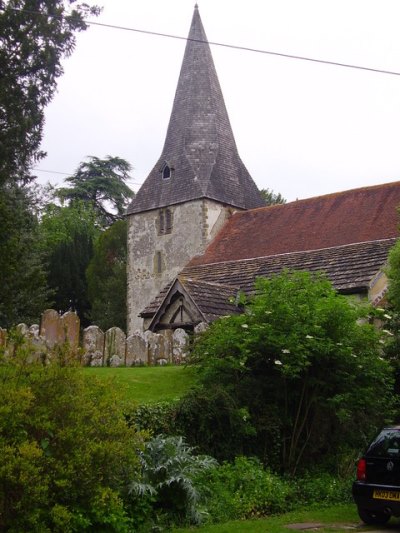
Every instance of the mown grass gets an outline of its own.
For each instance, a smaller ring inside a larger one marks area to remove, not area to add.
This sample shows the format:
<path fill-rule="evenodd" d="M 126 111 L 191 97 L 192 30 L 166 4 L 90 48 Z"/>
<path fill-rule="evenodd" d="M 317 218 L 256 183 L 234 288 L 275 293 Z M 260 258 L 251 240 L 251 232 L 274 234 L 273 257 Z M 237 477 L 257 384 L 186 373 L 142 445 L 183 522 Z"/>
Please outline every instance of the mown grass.
<path fill-rule="evenodd" d="M 346 531 L 350 531 L 354 528 L 357 532 L 366 531 L 372 531 L 381 530 L 382 528 L 362 525 L 359 518 L 354 504 L 347 504 L 345 505 L 337 505 L 326 508 L 311 508 L 295 511 L 281 515 L 255 520 L 233 521 L 222 524 L 217 524 L 196 528 L 174 529 L 174 533 L 192 533 L 197 530 L 200 533 L 277 533 L 296 531 L 286 526 L 293 524 L 305 523 L 324 524 L 316 529 L 318 532 L 335 533 Z M 398 526 L 398 521 L 391 519 L 390 524 L 392 529 L 395 524 Z"/>
<path fill-rule="evenodd" d="M 131 400 L 141 404 L 175 400 L 181 398 L 196 382 L 196 377 L 194 369 L 183 366 L 159 366 L 157 367 L 131 367 L 127 368 L 123 367 L 116 368 L 100 367 L 88 367 L 82 368 L 82 372 L 88 376 L 94 376 L 99 379 L 109 381 L 110 386 L 114 387 L 120 391 L 122 390 L 126 400 L 131 401 Z"/>

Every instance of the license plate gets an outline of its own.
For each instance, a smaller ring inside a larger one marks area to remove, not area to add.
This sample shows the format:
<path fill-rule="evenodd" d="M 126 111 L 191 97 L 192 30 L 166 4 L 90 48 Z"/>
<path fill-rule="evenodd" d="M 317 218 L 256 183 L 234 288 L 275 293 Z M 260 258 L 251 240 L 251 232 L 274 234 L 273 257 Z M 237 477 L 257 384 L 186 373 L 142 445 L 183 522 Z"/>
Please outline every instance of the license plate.
<path fill-rule="evenodd" d="M 374 490 L 373 494 L 373 498 L 376 499 L 388 500 L 395 501 L 400 501 L 400 492 L 384 490 Z"/>

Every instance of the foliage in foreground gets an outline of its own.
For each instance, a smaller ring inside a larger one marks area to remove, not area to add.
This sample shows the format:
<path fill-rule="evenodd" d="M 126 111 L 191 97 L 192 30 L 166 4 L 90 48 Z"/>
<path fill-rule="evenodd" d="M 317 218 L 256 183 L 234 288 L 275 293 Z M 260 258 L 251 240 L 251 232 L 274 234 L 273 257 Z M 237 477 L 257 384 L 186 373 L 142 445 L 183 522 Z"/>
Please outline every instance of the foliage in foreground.
<path fill-rule="evenodd" d="M 147 496 L 149 505 L 153 510 L 152 517 L 153 521 L 161 521 L 165 522 L 199 524 L 202 520 L 202 515 L 199 507 L 202 499 L 202 491 L 205 486 L 195 479 L 202 473 L 208 471 L 216 466 L 216 461 L 210 457 L 194 455 L 193 449 L 187 445 L 182 437 L 166 437 L 159 435 L 145 444 L 145 450 L 141 453 L 142 475 L 141 481 L 132 483 L 130 487 L 130 492 L 137 500 Z"/>
<path fill-rule="evenodd" d="M 136 432 L 126 424 L 118 397 L 105 386 L 93 379 L 86 379 L 74 368 L 61 367 L 55 364 L 45 367 L 19 362 L 0 364 L 0 529 L 14 532 L 25 531 L 130 531 L 128 484 L 139 475 L 138 449 L 142 444 Z"/>
<path fill-rule="evenodd" d="M 353 449 L 364 446 L 372 431 L 393 417 L 392 373 L 389 363 L 382 357 L 379 332 L 365 321 L 365 310 L 338 294 L 324 277 L 303 272 L 285 273 L 270 279 L 258 279 L 255 296 L 249 301 L 244 314 L 222 319 L 216 322 L 204 333 L 195 346 L 194 360 L 202 371 L 201 382 L 209 398 L 224 398 L 224 410 L 214 409 L 215 416 L 211 417 L 209 405 L 203 411 L 192 394 L 192 424 L 188 428 L 187 439 L 193 444 L 201 444 L 204 452 L 221 458 L 221 448 L 238 426 L 225 424 L 223 433 L 220 429 L 221 417 L 227 418 L 229 410 L 236 415 L 229 420 L 236 420 L 241 416 L 244 423 L 242 436 L 236 434 L 228 459 L 242 453 L 257 455 L 265 464 L 292 474 L 299 468 L 329 460 L 334 464 L 337 454 L 343 452 L 343 445 Z M 209 448 L 195 440 L 201 434 L 208 435 Z M 249 423 L 254 430 L 253 436 L 248 427 Z"/>
<path fill-rule="evenodd" d="M 289 510 L 298 509 L 305 506 L 309 507 L 315 505 L 331 505 L 335 503 L 345 503 L 351 501 L 351 478 L 338 478 L 328 474 L 317 473 L 298 478 L 292 478 L 279 476 L 264 468 L 256 458 L 237 457 L 232 464 L 227 462 L 202 476 L 208 490 L 207 509 L 210 521 L 215 522 L 253 518 L 285 513 Z"/>

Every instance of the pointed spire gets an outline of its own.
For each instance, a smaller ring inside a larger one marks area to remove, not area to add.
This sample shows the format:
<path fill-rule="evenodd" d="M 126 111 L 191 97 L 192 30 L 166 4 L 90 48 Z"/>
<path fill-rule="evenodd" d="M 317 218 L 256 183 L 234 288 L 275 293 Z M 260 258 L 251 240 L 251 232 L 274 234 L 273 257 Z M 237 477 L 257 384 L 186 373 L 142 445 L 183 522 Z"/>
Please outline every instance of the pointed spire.
<path fill-rule="evenodd" d="M 193 15 L 170 119 L 164 146 L 161 156 L 128 209 L 128 213 L 144 211 L 196 199 L 207 198 L 240 208 L 252 208 L 264 205 L 257 188 L 239 156 L 208 42 L 196 3 Z"/>

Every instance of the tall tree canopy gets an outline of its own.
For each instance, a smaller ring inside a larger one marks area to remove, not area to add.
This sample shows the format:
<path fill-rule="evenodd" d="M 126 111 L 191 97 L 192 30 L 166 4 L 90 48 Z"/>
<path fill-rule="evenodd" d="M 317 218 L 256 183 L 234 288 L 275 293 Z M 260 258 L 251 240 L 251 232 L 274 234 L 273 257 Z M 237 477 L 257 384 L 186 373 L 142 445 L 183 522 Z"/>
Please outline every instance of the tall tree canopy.
<path fill-rule="evenodd" d="M 286 199 L 279 193 L 275 193 L 274 191 L 267 188 L 268 189 L 261 189 L 260 192 L 266 206 L 274 205 L 279 204 L 284 204 L 286 203 Z"/>
<path fill-rule="evenodd" d="M 93 252 L 94 242 L 99 232 L 95 224 L 96 216 L 91 206 L 82 202 L 77 202 L 72 206 L 61 207 L 53 204 L 48 205 L 42 217 L 40 227 L 43 252 L 47 268 L 47 281 L 52 293 L 53 305 L 59 310 L 64 312 L 71 308 L 77 311 L 84 325 L 88 316 L 90 307 L 88 299 L 86 278 L 85 273 Z"/>
<path fill-rule="evenodd" d="M 40 147 L 43 131 L 45 106 L 50 102 L 56 89 L 57 78 L 64 72 L 61 63 L 62 58 L 71 54 L 75 45 L 75 32 L 85 30 L 87 26 L 84 20 L 86 15 L 97 15 L 100 9 L 83 4 L 72 6 L 76 0 L 0 0 L 0 181 L 0 185 L 6 181 L 27 181 L 32 164 L 43 156 Z"/>
<path fill-rule="evenodd" d="M 58 189 L 58 194 L 61 199 L 68 200 L 72 203 L 76 201 L 81 201 L 90 202 L 97 214 L 97 221 L 102 227 L 106 227 L 122 217 L 127 206 L 134 193 L 125 182 L 130 178 L 129 172 L 132 170 L 130 163 L 119 157 L 108 156 L 103 159 L 94 156 L 90 156 L 87 161 L 81 163 L 73 176 L 69 177 L 65 180 L 71 187 Z"/>
<path fill-rule="evenodd" d="M 0 322 L 0 327 L 10 327 L 22 322 L 30 323 L 37 322 L 42 311 L 46 308 L 49 296 L 47 290 L 46 275 L 39 243 L 38 221 L 35 211 L 32 191 L 26 187 L 19 187 L 4 184 L 0 189 Z"/>
<path fill-rule="evenodd" d="M 100 235 L 95 244 L 94 253 L 88 267 L 86 274 L 88 285 L 88 293 L 91 306 L 91 321 L 105 330 L 116 325 L 126 332 L 126 318 L 127 312 L 126 305 L 127 283 L 126 269 L 127 247 L 127 221 L 124 219 L 116 222 Z"/>

